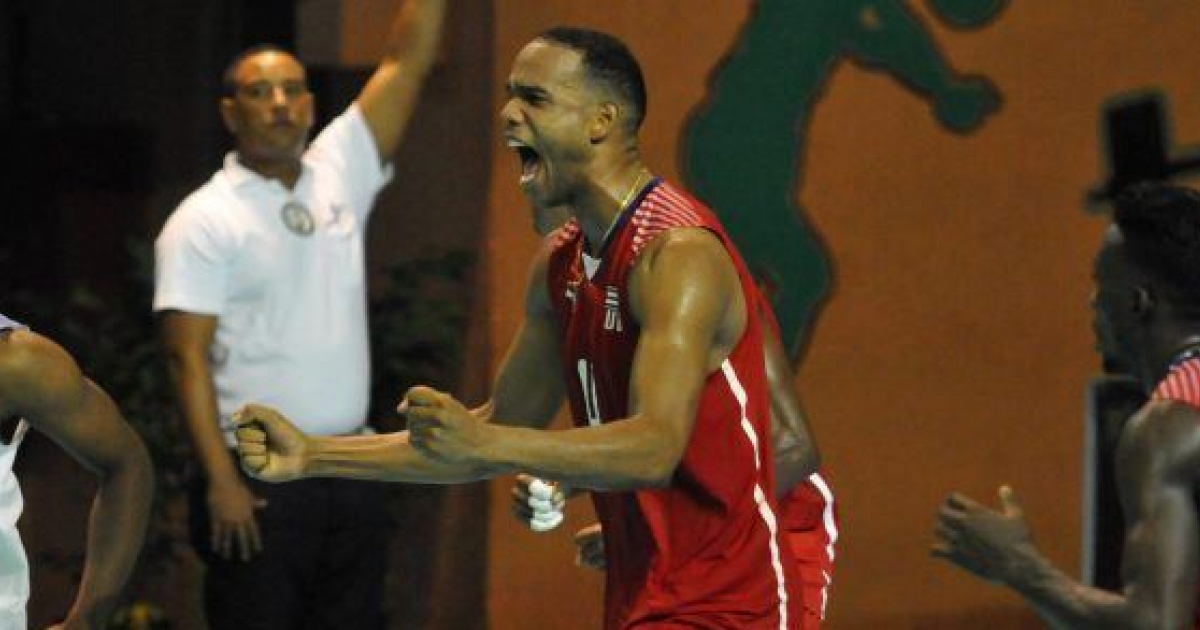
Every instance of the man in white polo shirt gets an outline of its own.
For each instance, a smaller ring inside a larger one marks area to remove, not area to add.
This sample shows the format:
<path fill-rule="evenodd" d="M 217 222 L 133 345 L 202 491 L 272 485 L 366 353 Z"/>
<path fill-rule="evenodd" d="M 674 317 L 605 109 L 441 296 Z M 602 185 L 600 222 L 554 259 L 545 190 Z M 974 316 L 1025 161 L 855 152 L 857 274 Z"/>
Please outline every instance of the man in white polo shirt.
<path fill-rule="evenodd" d="M 396 19 L 385 57 L 353 104 L 305 148 L 313 117 L 313 101 L 301 63 L 282 49 L 260 46 L 240 55 L 228 68 L 220 114 L 237 143 L 219 172 L 178 207 L 157 239 L 155 309 L 159 314 L 181 410 L 193 442 L 203 478 L 193 494 L 193 528 L 197 548 L 209 567 L 204 596 L 212 628 L 380 628 L 384 557 L 377 551 L 387 538 L 383 490 L 368 484 L 321 479 L 305 486 L 269 486 L 241 475 L 231 455 L 230 415 L 246 402 L 261 401 L 283 408 L 309 432 L 326 435 L 353 434 L 363 429 L 368 406 L 369 364 L 364 261 L 364 229 L 376 195 L 391 177 L 387 160 L 395 152 L 436 52 L 446 0 L 406 0 Z"/>

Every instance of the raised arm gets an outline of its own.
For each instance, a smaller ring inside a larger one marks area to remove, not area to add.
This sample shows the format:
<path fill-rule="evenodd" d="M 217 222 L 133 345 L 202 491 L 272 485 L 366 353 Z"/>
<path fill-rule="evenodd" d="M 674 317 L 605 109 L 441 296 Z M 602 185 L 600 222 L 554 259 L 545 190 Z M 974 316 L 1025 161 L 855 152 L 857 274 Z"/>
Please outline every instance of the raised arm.
<path fill-rule="evenodd" d="M 382 61 L 358 97 L 357 102 L 373 135 L 382 160 L 387 161 L 395 153 L 418 100 L 424 79 L 437 56 L 447 0 L 406 0 L 395 18 Z"/>
<path fill-rule="evenodd" d="M 710 372 L 719 366 L 744 329 L 745 307 L 731 260 L 717 239 L 705 230 L 672 230 L 651 245 L 638 262 L 631 281 L 631 308 L 641 325 L 641 335 L 632 365 L 630 417 L 583 429 L 544 431 L 504 427 L 496 424 L 529 424 L 502 420 L 492 424 L 473 423 L 454 398 L 426 389 L 411 390 L 408 396 L 410 425 L 419 447 L 432 456 L 447 461 L 474 461 L 499 473 L 519 471 L 585 488 L 612 491 L 663 485 L 670 481 L 689 440 L 703 383 Z"/>
<path fill-rule="evenodd" d="M 1118 445 L 1117 470 L 1119 491 L 1128 526 L 1123 557 L 1123 592 L 1114 593 L 1082 585 L 1051 565 L 1034 546 L 1020 508 L 1009 489 L 1001 489 L 1003 512 L 997 513 L 960 496 L 951 497 L 939 516 L 938 542 L 933 552 L 986 579 L 1007 585 L 1023 596 L 1052 627 L 1062 630 L 1175 630 L 1192 627 L 1200 568 L 1200 545 L 1195 494 L 1200 462 L 1200 417 L 1194 410 L 1172 402 L 1152 402 L 1129 422 Z"/>
<path fill-rule="evenodd" d="M 33 427 L 51 438 L 100 479 L 91 512 L 84 570 L 78 593 L 64 625 L 102 628 L 113 608 L 141 550 L 144 532 L 153 497 L 154 478 L 150 459 L 140 439 L 121 417 L 114 403 L 100 388 L 83 376 L 70 356 L 52 341 L 29 331 L 17 331 L 0 338 L 0 415 L 23 417 Z"/>

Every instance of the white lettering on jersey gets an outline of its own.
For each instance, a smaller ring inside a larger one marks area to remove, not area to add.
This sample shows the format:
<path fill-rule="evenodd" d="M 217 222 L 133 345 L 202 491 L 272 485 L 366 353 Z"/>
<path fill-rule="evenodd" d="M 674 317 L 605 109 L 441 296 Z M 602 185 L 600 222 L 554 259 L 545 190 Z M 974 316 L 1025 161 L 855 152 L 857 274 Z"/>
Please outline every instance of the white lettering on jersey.
<path fill-rule="evenodd" d="M 606 286 L 605 308 L 606 312 L 604 330 L 611 331 L 621 332 L 623 328 L 620 315 L 620 307 L 619 294 L 616 286 Z"/>

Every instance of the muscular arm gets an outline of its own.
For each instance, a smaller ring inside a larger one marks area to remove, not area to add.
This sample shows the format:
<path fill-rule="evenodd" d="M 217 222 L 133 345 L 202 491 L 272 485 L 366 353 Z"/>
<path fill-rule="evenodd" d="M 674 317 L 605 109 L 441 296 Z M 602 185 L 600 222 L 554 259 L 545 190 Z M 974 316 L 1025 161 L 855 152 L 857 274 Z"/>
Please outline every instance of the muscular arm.
<path fill-rule="evenodd" d="M 496 473 L 520 471 L 580 487 L 614 491 L 668 484 L 681 458 L 692 430 L 700 393 L 707 375 L 718 367 L 744 327 L 745 307 L 731 261 L 717 239 L 703 230 L 672 230 L 639 258 L 631 280 L 631 308 L 642 327 L 631 375 L 631 416 L 594 427 L 553 432 L 488 425 L 465 427 L 451 398 L 428 390 L 410 392 L 410 420 L 418 422 L 434 444 L 426 450 L 437 458 L 476 457 Z M 502 420 L 500 424 L 531 424 Z"/>
<path fill-rule="evenodd" d="M 771 411 L 776 483 L 776 495 L 782 497 L 818 470 L 820 463 L 820 458 L 816 443 L 809 428 L 796 391 L 793 373 L 789 366 L 786 354 L 771 322 L 772 315 L 763 312 L 763 333 L 767 375 L 771 397 Z"/>
<path fill-rule="evenodd" d="M 386 161 L 395 153 L 418 100 L 421 86 L 437 55 L 447 0 L 405 0 L 402 8 L 396 16 L 382 61 L 358 97 L 357 102 L 372 133 L 382 160 Z"/>
<path fill-rule="evenodd" d="M 416 451 L 411 445 L 409 431 L 363 437 L 311 437 L 310 456 L 304 475 L 342 477 L 370 480 L 428 483 L 457 483 L 489 478 L 495 474 L 490 468 L 435 460 Z M 524 323 L 505 360 L 498 376 L 492 401 L 470 412 L 480 420 L 508 424 L 523 422 L 532 427 L 544 427 L 552 420 L 562 401 L 562 388 L 557 356 L 552 350 L 558 345 L 548 321 L 531 318 Z"/>
<path fill-rule="evenodd" d="M 1194 491 L 1200 466 L 1200 420 L 1195 411 L 1178 403 L 1152 402 L 1140 412 L 1123 432 L 1118 449 L 1117 473 L 1119 490 L 1128 525 L 1123 562 L 1123 588 L 1119 594 L 1082 585 L 1052 566 L 1036 549 L 1026 533 L 999 543 L 996 515 L 980 512 L 973 516 L 978 523 L 993 523 L 954 534 L 957 553 L 946 557 L 985 578 L 1005 583 L 1023 596 L 1052 627 L 1062 630 L 1152 629 L 1173 630 L 1191 627 L 1200 575 L 1200 544 Z M 993 533 L 980 537 L 978 532 L 985 530 Z"/>
<path fill-rule="evenodd" d="M 90 517 L 84 573 L 67 621 L 86 621 L 99 628 L 112 610 L 139 554 L 153 494 L 154 481 L 151 463 L 142 442 L 121 417 L 115 405 L 101 389 L 83 376 L 69 355 L 50 340 L 30 332 L 18 331 L 0 341 L 0 414 L 22 416 L 34 428 L 46 434 L 100 479 Z"/>
<path fill-rule="evenodd" d="M 481 466 L 433 460 L 412 447 L 409 432 L 365 436 L 327 437 L 303 436 L 274 411 L 251 407 L 242 422 L 259 421 L 270 435 L 269 442 L 281 449 L 276 452 L 286 456 L 277 461 L 250 459 L 248 468 L 262 476 L 264 466 L 277 466 L 266 471 L 266 477 L 281 480 L 300 476 L 341 477 L 367 480 L 427 483 L 460 483 L 494 476 L 491 469 Z M 491 399 L 470 413 L 478 420 L 543 428 L 551 422 L 562 403 L 564 392 L 560 369 L 559 344 L 554 316 L 546 296 L 545 259 L 543 255 L 535 260 L 530 276 L 526 300 L 527 316 L 509 350 L 496 378 Z M 243 460 L 259 456 L 268 450 L 242 439 Z M 242 429 L 238 438 L 248 437 L 250 442 L 261 442 L 264 437 L 259 429 Z"/>
<path fill-rule="evenodd" d="M 1178 403 L 1152 403 L 1134 418 L 1122 435 L 1118 450 L 1117 472 L 1120 496 L 1129 525 L 1123 558 L 1123 587 L 1121 595 L 1083 586 L 1051 567 L 1046 561 L 1036 557 L 1027 576 L 1012 581 L 1012 586 L 1028 600 L 1053 627 L 1068 629 L 1174 629 L 1190 627 L 1194 613 L 1198 574 L 1197 514 L 1193 491 L 1200 463 L 1200 418 Z"/>

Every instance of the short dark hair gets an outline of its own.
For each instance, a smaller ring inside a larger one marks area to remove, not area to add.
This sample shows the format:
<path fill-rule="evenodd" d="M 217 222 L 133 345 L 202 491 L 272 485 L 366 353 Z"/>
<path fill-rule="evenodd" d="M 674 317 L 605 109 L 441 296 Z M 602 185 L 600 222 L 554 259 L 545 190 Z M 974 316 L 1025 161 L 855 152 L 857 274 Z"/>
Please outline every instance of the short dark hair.
<path fill-rule="evenodd" d="M 589 79 L 600 83 L 612 91 L 629 108 L 628 125 L 629 132 L 637 132 L 646 116 L 647 98 L 645 83 L 640 65 L 624 43 L 612 35 L 588 29 L 560 26 L 544 31 L 536 39 L 565 46 L 581 53 L 583 66 Z"/>
<path fill-rule="evenodd" d="M 251 57 L 264 53 L 278 53 L 293 56 L 291 52 L 283 47 L 272 43 L 262 43 L 251 46 L 239 53 L 226 67 L 222 77 L 223 96 L 232 97 L 236 95 L 239 88 L 237 81 L 237 72 L 242 63 Z"/>
<path fill-rule="evenodd" d="M 1163 182 L 1145 182 L 1128 188 L 1117 197 L 1113 219 L 1121 234 L 1127 252 L 1132 262 L 1153 278 L 1162 282 L 1170 293 L 1169 297 L 1183 305 L 1200 306 L 1200 192 Z"/>

